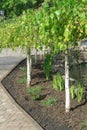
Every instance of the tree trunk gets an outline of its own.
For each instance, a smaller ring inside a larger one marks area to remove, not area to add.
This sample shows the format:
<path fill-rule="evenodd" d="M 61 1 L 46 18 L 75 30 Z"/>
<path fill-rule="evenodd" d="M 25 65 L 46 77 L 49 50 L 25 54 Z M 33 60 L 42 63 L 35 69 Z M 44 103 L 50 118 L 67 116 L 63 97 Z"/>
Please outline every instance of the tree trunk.
<path fill-rule="evenodd" d="M 29 87 L 31 82 L 31 55 L 30 48 L 27 48 L 27 87 Z"/>
<path fill-rule="evenodd" d="M 65 55 L 65 99 L 66 99 L 65 103 L 66 101 L 65 106 L 65 111 L 68 112 L 70 111 L 70 97 L 69 84 L 69 69 L 68 56 L 68 50 L 67 48 Z"/>
<path fill-rule="evenodd" d="M 40 60 L 44 59 L 43 58 L 42 50 L 40 50 Z"/>
<path fill-rule="evenodd" d="M 46 49 L 44 45 L 43 48 L 43 60 L 46 52 Z"/>
<path fill-rule="evenodd" d="M 35 65 L 37 62 L 37 49 L 35 49 L 35 56 L 34 54 L 35 58 Z"/>

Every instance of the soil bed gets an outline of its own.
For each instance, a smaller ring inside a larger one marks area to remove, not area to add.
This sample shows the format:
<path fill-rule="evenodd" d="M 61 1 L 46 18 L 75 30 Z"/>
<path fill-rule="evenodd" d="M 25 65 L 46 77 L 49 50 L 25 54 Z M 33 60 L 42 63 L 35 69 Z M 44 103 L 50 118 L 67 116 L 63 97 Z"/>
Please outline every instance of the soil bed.
<path fill-rule="evenodd" d="M 72 100 L 71 99 L 71 103 L 72 109 L 70 113 L 65 113 L 65 91 L 59 92 L 60 91 L 55 91 L 52 86 L 52 81 L 46 81 L 44 73 L 42 69 L 42 62 L 38 62 L 38 64 L 37 65 L 33 65 L 32 72 L 32 78 L 31 87 L 41 86 L 42 87 L 42 91 L 41 96 L 43 97 L 39 100 L 33 100 L 30 94 L 28 94 L 26 87 L 26 83 L 19 83 L 18 81 L 25 76 L 25 70 L 24 72 L 21 68 L 25 67 L 26 65 L 26 60 L 25 60 L 17 66 L 2 82 L 2 83 L 5 87 L 7 90 L 21 107 L 35 119 L 44 129 L 45 130 L 70 130 L 68 129 L 75 130 L 80 130 L 80 124 L 83 120 L 87 118 L 87 103 L 85 102 L 78 103 L 76 99 Z M 42 101 L 45 100 L 49 99 L 50 98 L 56 98 L 57 100 L 57 102 L 55 104 L 47 106 L 42 105 Z M 87 130 L 87 127 L 83 129 L 86 130 Z"/>

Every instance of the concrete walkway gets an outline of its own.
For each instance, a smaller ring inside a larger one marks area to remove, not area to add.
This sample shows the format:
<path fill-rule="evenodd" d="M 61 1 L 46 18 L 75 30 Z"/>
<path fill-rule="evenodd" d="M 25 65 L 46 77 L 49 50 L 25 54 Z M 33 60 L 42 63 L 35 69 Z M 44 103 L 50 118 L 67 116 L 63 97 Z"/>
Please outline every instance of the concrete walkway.
<path fill-rule="evenodd" d="M 9 49 L 7 51 L 6 49 L 1 52 L 3 53 L 0 53 L 0 130 L 43 130 L 27 113 L 21 108 L 19 106 L 12 98 L 7 92 L 4 88 L 1 83 L 1 80 L 16 66 L 19 62 L 25 58 L 25 54 L 24 56 L 21 51 L 19 49 L 14 52 Z"/>

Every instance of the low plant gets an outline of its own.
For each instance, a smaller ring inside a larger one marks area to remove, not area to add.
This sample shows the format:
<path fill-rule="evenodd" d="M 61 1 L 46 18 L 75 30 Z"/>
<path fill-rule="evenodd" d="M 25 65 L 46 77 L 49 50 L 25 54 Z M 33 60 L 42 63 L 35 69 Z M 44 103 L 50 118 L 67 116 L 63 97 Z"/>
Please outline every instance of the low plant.
<path fill-rule="evenodd" d="M 41 95 L 42 87 L 41 86 L 37 86 L 34 88 L 30 88 L 28 89 L 28 93 L 31 94 L 34 100 L 38 100 L 39 99 Z"/>
<path fill-rule="evenodd" d="M 85 119 L 80 125 L 81 130 L 82 129 L 87 128 L 87 119 Z"/>
<path fill-rule="evenodd" d="M 64 90 L 64 82 L 62 77 L 61 74 L 57 73 L 59 74 L 53 76 L 53 87 L 56 91 L 59 90 L 61 91 Z"/>
<path fill-rule="evenodd" d="M 78 85 L 77 96 L 78 102 L 81 102 L 83 98 L 84 92 L 84 90 L 83 85 L 82 87 L 80 83 L 78 83 Z"/>
<path fill-rule="evenodd" d="M 23 84 L 27 82 L 27 78 L 25 76 L 24 78 L 18 79 L 17 82 L 19 84 Z"/>
<path fill-rule="evenodd" d="M 70 92 L 72 100 L 73 99 L 76 97 L 77 97 L 78 102 L 81 102 L 83 98 L 84 94 L 84 90 L 83 86 L 79 83 L 78 82 L 77 89 L 73 84 L 70 88 Z"/>
<path fill-rule="evenodd" d="M 46 78 L 46 80 L 49 80 L 51 74 L 52 68 L 53 57 L 54 56 L 50 54 L 46 54 L 45 57 L 44 63 L 43 64 L 43 68 Z"/>
<path fill-rule="evenodd" d="M 74 99 L 76 95 L 75 88 L 75 86 L 73 84 L 70 88 L 70 90 L 71 98 Z"/>
<path fill-rule="evenodd" d="M 17 80 L 17 83 L 22 84 L 26 83 L 27 82 L 26 71 L 27 73 L 27 68 L 25 67 L 20 67 L 20 70 L 24 71 L 22 72 L 24 73 L 20 74 L 19 78 L 20 77 L 21 78 Z"/>
<path fill-rule="evenodd" d="M 45 100 L 40 103 L 45 106 L 49 106 L 54 104 L 58 101 L 57 100 L 56 98 L 52 98 Z"/>
<path fill-rule="evenodd" d="M 57 80 L 57 76 L 55 74 L 53 77 L 53 88 L 57 91 L 59 89 Z"/>

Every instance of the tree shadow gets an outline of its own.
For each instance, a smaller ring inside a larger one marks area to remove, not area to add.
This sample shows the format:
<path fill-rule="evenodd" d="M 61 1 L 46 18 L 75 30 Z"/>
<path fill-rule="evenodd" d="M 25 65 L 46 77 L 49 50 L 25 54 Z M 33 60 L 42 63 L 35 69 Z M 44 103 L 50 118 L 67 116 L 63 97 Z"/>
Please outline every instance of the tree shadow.
<path fill-rule="evenodd" d="M 86 100 L 76 106 L 72 107 L 71 106 L 71 111 L 73 111 L 78 108 L 85 105 L 87 103 L 87 99 L 84 99 Z"/>
<path fill-rule="evenodd" d="M 46 94 L 44 95 L 39 95 L 41 96 L 37 99 L 35 100 L 40 101 L 45 99 L 47 95 Z"/>
<path fill-rule="evenodd" d="M 32 75 L 32 79 L 35 79 L 36 77 L 41 79 L 44 78 L 45 78 L 45 74 L 42 72 L 37 73 L 39 72 L 35 73 L 37 74 Z"/>
<path fill-rule="evenodd" d="M 37 84 L 48 82 L 45 80 L 43 81 L 39 81 L 33 84 L 30 85 L 32 86 L 39 85 Z"/>
<path fill-rule="evenodd" d="M 40 101 L 45 99 L 47 95 L 45 94 L 43 95 L 39 95 L 41 96 L 37 99 L 34 100 L 39 101 Z M 25 96 L 25 100 L 28 101 L 29 101 L 29 96 L 27 96 L 29 95 Z"/>

